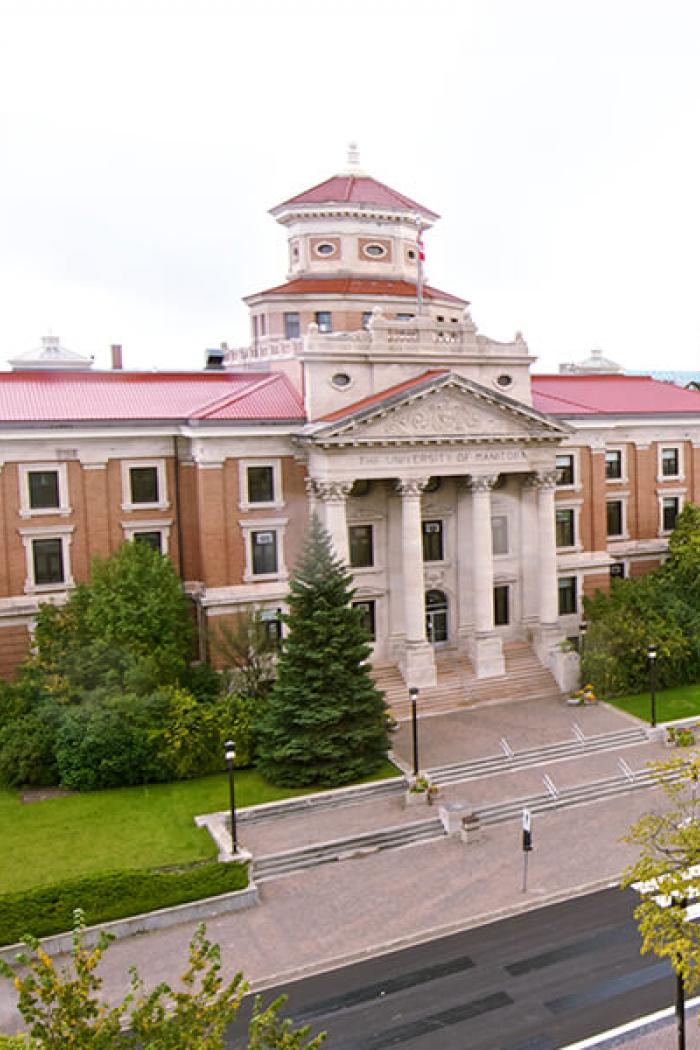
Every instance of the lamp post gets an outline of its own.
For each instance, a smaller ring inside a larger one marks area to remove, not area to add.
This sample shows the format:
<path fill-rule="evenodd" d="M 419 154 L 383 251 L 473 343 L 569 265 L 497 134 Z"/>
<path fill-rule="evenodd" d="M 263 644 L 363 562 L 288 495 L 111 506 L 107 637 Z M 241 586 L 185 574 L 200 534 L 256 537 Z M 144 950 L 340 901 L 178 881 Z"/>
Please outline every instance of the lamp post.
<path fill-rule="evenodd" d="M 411 704 L 412 732 L 413 762 L 413 775 L 417 778 L 419 770 L 418 745 L 417 720 L 417 701 L 419 690 L 417 687 L 413 686 L 409 688 L 409 696 Z"/>
<path fill-rule="evenodd" d="M 585 640 L 587 631 L 589 626 L 586 620 L 581 621 L 579 629 L 580 633 L 580 657 L 582 658 L 584 654 L 585 646 Z"/>
<path fill-rule="evenodd" d="M 649 645 L 647 651 L 649 674 L 649 682 L 651 702 L 651 723 L 652 727 L 656 727 L 656 667 L 657 649 L 655 645 Z"/>
<path fill-rule="evenodd" d="M 234 742 L 230 740 L 225 742 L 225 757 L 228 773 L 230 801 L 231 839 L 231 852 L 234 854 L 238 852 L 235 803 L 234 767 L 235 751 Z"/>

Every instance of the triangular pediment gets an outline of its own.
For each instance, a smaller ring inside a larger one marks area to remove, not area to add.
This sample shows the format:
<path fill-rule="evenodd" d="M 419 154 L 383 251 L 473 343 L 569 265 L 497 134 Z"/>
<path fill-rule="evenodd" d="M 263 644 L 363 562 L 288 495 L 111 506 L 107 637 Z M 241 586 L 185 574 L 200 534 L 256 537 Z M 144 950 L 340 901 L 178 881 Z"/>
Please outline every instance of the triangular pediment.
<path fill-rule="evenodd" d="M 445 441 L 455 443 L 524 441 L 561 439 L 569 432 L 567 427 L 526 405 L 451 373 L 420 382 L 399 392 L 389 391 L 384 398 L 380 395 L 351 407 L 340 416 L 311 426 L 307 432 L 315 444 L 396 444 L 422 442 L 433 443 Z"/>

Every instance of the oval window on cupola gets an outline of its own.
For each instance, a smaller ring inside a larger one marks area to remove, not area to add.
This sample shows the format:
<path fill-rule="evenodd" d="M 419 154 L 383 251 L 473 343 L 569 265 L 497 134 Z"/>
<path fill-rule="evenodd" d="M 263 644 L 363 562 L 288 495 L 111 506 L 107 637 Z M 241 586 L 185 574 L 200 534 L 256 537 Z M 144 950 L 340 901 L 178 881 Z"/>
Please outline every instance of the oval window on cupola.
<path fill-rule="evenodd" d="M 336 253 L 336 248 L 333 244 L 326 242 L 316 245 L 315 250 L 318 255 L 327 257 L 332 255 Z"/>
<path fill-rule="evenodd" d="M 380 244 L 368 244 L 363 247 L 364 254 L 370 257 L 375 258 L 384 257 L 387 253 L 386 248 Z"/>

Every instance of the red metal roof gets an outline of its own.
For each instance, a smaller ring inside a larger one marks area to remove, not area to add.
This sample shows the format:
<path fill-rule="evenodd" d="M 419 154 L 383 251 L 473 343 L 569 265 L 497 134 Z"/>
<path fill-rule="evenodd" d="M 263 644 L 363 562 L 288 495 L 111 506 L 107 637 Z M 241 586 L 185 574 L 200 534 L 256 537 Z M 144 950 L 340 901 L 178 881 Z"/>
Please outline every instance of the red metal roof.
<path fill-rule="evenodd" d="M 687 390 L 669 382 L 658 381 L 648 376 L 633 376 L 621 374 L 591 375 L 532 375 L 533 406 L 541 412 L 559 416 L 600 415 L 700 413 L 700 392 Z"/>
<path fill-rule="evenodd" d="M 428 371 L 373 395 L 367 397 L 341 409 L 320 417 L 316 422 L 333 422 L 367 409 L 392 397 L 411 390 L 413 388 L 421 385 L 425 382 L 448 373 L 449 369 L 436 369 Z"/>
<path fill-rule="evenodd" d="M 19 371 L 0 374 L 0 423 L 142 421 L 174 420 L 231 421 L 304 420 L 304 411 L 301 399 L 286 376 L 280 373 L 239 373 L 217 372 L 185 373 L 138 373 L 121 371 L 72 373 Z"/>
<path fill-rule="evenodd" d="M 437 214 L 384 184 L 368 176 L 348 175 L 336 175 L 271 209 L 272 214 L 291 205 L 336 204 L 352 204 L 386 208 L 396 210 L 418 212 L 433 219 L 440 218 Z"/>
<path fill-rule="evenodd" d="M 321 294 L 378 296 L 399 297 L 416 299 L 416 285 L 409 281 L 384 278 L 298 278 L 244 298 L 245 303 L 257 295 L 268 295 L 277 294 L 284 295 Z M 428 300 L 446 301 L 464 306 L 468 305 L 468 301 L 426 285 L 423 289 L 424 298 Z"/>

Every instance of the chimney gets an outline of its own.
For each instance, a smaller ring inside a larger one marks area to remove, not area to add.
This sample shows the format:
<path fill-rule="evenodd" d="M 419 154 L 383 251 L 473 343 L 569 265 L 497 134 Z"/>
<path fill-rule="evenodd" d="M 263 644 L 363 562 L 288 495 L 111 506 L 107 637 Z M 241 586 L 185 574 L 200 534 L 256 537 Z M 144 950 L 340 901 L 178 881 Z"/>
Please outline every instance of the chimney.
<path fill-rule="evenodd" d="M 123 370 L 122 346 L 119 344 L 111 344 L 111 368 L 114 370 Z"/>

